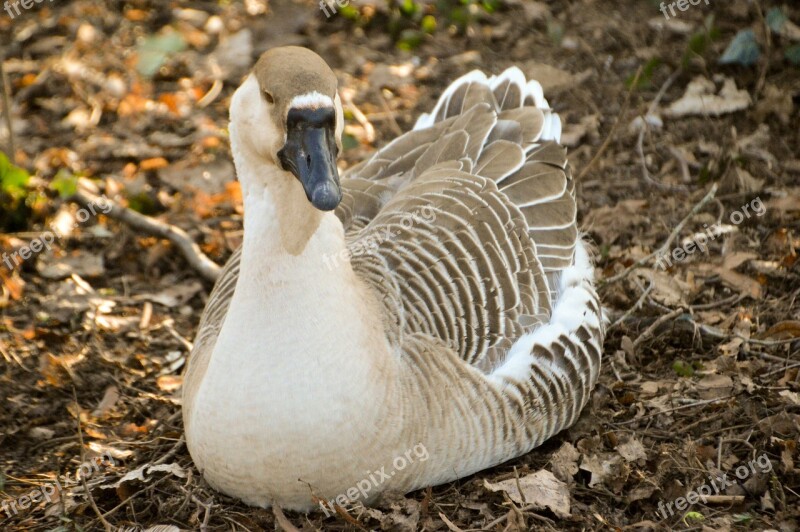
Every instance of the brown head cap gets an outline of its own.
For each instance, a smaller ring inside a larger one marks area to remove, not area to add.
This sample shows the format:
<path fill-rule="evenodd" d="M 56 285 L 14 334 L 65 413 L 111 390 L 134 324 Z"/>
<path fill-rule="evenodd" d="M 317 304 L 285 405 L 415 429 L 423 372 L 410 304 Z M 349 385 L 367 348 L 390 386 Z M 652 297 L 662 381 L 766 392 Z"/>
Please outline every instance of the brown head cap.
<path fill-rule="evenodd" d="M 261 89 L 267 93 L 274 101 L 277 118 L 285 119 L 290 102 L 298 96 L 314 93 L 329 97 L 333 102 L 337 88 L 337 81 L 336 76 L 324 60 L 314 52 L 305 48 L 294 46 L 272 48 L 261 55 L 255 66 L 253 72 Z"/>

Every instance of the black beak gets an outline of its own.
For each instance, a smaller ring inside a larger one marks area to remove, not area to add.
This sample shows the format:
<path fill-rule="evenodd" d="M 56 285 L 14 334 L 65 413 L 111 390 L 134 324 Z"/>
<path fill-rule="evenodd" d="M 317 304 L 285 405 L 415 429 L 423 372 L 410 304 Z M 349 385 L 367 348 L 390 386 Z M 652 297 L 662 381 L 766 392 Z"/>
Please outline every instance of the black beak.
<path fill-rule="evenodd" d="M 285 145 L 278 153 L 283 168 L 296 176 L 301 183 L 308 199 L 316 209 L 329 212 L 337 207 L 342 198 L 341 190 L 336 162 L 338 151 L 335 138 L 335 117 L 334 110 L 329 108 L 311 109 L 297 109 L 293 108 L 289 110 L 287 121 L 287 139 Z"/>

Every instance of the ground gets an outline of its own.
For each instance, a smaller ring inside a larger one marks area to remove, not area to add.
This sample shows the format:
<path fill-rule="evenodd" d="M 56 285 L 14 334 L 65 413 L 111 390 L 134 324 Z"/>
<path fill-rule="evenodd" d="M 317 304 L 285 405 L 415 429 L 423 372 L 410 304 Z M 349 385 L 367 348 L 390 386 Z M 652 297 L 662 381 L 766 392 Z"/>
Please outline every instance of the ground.
<path fill-rule="evenodd" d="M 414 13 L 414 2 L 354 1 L 328 16 L 312 1 L 189 2 L 54 0 L 0 15 L 0 35 L 8 84 L 3 123 L 13 127 L 15 169 L 1 161 L 0 216 L 0 267 L 0 530 L 13 530 L 203 530 L 609 530 L 797 530 L 800 513 L 800 376 L 800 134 L 800 78 L 796 55 L 800 9 L 770 1 L 700 2 L 662 15 L 657 1 L 506 1 L 465 9 L 443 0 Z M 494 73 L 514 64 L 543 83 L 550 105 L 561 114 L 576 180 L 581 225 L 595 245 L 599 289 L 610 319 L 601 379 L 579 422 L 527 455 L 457 482 L 389 499 L 378 506 L 304 515 L 249 508 L 210 489 L 193 466 L 182 439 L 180 376 L 210 285 L 168 241 L 72 202 L 75 184 L 187 232 L 220 265 L 241 240 L 242 211 L 227 144 L 227 106 L 233 90 L 261 50 L 280 44 L 305 44 L 320 53 L 337 72 L 348 121 L 343 165 L 352 164 L 409 127 L 452 79 L 475 68 Z M 747 29 L 758 50 L 749 62 L 747 42 L 725 55 L 731 41 Z"/>

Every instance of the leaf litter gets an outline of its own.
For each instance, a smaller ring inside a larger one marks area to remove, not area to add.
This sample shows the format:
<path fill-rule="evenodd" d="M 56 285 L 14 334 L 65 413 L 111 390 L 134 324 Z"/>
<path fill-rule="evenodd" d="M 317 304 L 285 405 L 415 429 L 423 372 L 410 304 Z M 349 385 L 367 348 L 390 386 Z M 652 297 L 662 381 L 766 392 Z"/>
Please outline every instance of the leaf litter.
<path fill-rule="evenodd" d="M 321 18 L 317 4 L 276 0 L 235 3 L 194 2 L 191 6 L 128 2 L 116 12 L 88 0 L 43 5 L 15 21 L 0 16 L 0 38 L 9 51 L 4 64 L 11 83 L 18 158 L 5 184 L 15 194 L 56 182 L 45 202 L 32 197 L 26 223 L 0 236 L 0 253 L 17 250 L 54 222 L 68 228 L 52 252 L 11 271 L 0 265 L 0 354 L 5 401 L 0 413 L 4 498 L 25 495 L 31 484 L 80 466 L 82 455 L 108 453 L 118 463 L 95 472 L 88 492 L 113 526 L 143 530 L 260 530 L 276 528 L 274 514 L 249 507 L 212 491 L 192 464 L 180 435 L 180 372 L 210 285 L 189 269 L 170 244 L 99 216 L 71 230 L 73 211 L 60 197 L 74 176 L 122 204 L 184 228 L 220 264 L 241 242 L 241 193 L 234 187 L 226 137 L 227 103 L 241 76 L 263 49 L 276 44 L 309 44 L 331 62 L 350 103 L 343 166 L 350 166 L 412 125 L 418 113 L 429 108 L 448 81 L 476 67 L 494 73 L 514 63 L 542 78 L 550 104 L 561 114 L 575 176 L 600 154 L 577 184 L 580 222 L 595 243 L 601 294 L 611 322 L 600 381 L 577 423 L 527 455 L 461 480 L 330 517 L 285 513 L 291 526 L 330 530 L 506 530 L 681 529 L 690 525 L 708 530 L 796 530 L 800 420 L 798 224 L 800 213 L 797 77 L 782 52 L 793 41 L 800 14 L 795 6 L 763 5 L 774 42 L 769 50 L 759 29 L 753 34 L 761 54 L 753 67 L 717 63 L 739 31 L 764 26 L 753 5 L 742 0 L 715 6 L 714 22 L 695 9 L 665 23 L 654 5 L 629 0 L 614 8 L 649 24 L 625 25 L 596 2 L 552 3 L 515 1 L 473 23 L 466 36 L 445 31 L 426 36 L 413 51 L 398 50 L 380 23 L 392 15 L 368 0 L 356 8 L 371 19 Z M 690 513 L 654 519 L 659 502 L 670 502 L 763 453 L 774 466 L 769 478 L 719 495 L 741 497 L 723 505 L 693 505 Z M 63 505 L 42 505 L 11 517 L 0 513 L 2 530 L 102 528 L 83 489 L 65 492 Z M 683 246 L 715 223 L 726 228 L 707 248 L 662 270 L 649 260 L 615 283 L 604 282 L 659 248 L 712 182 L 720 183 L 720 193 L 681 229 L 674 244 Z M 734 226 L 726 217 L 759 196 L 767 213 Z M 675 61 L 663 51 L 679 52 L 689 50 L 683 71 L 651 110 Z M 648 66 L 647 79 L 633 87 L 629 82 L 639 66 Z M 79 446 L 75 420 L 80 420 L 86 446 Z M 643 131 L 642 154 L 633 148 Z M 7 145 L 7 133 L 0 127 L 0 145 Z"/>

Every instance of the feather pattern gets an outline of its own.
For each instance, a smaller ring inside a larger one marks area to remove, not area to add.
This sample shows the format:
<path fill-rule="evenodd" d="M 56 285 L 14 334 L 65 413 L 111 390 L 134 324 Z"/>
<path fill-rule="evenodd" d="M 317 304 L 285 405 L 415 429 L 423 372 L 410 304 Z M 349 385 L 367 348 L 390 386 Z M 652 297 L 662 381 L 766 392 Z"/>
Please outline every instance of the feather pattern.
<path fill-rule="evenodd" d="M 412 430 L 415 441 L 437 442 L 437 462 L 409 469 L 392 480 L 394 489 L 407 490 L 451 480 L 525 453 L 576 420 L 598 378 L 606 323 L 593 284 L 592 262 L 577 230 L 575 186 L 564 149 L 559 144 L 562 123 L 544 98 L 541 86 L 514 67 L 493 78 L 475 70 L 449 85 L 431 113 L 420 116 L 413 130 L 397 138 L 342 176 L 343 199 L 335 212 L 344 229 L 352 270 L 378 302 L 386 342 L 403 368 L 400 392 L 419 396 L 397 407 L 404 418 L 419 420 Z M 211 295 L 199 329 L 187 380 L 195 372 L 203 373 L 236 289 L 242 253 L 236 250 Z M 461 469 L 452 467 L 468 456 Z M 192 408 L 189 397 L 183 408 Z"/>

